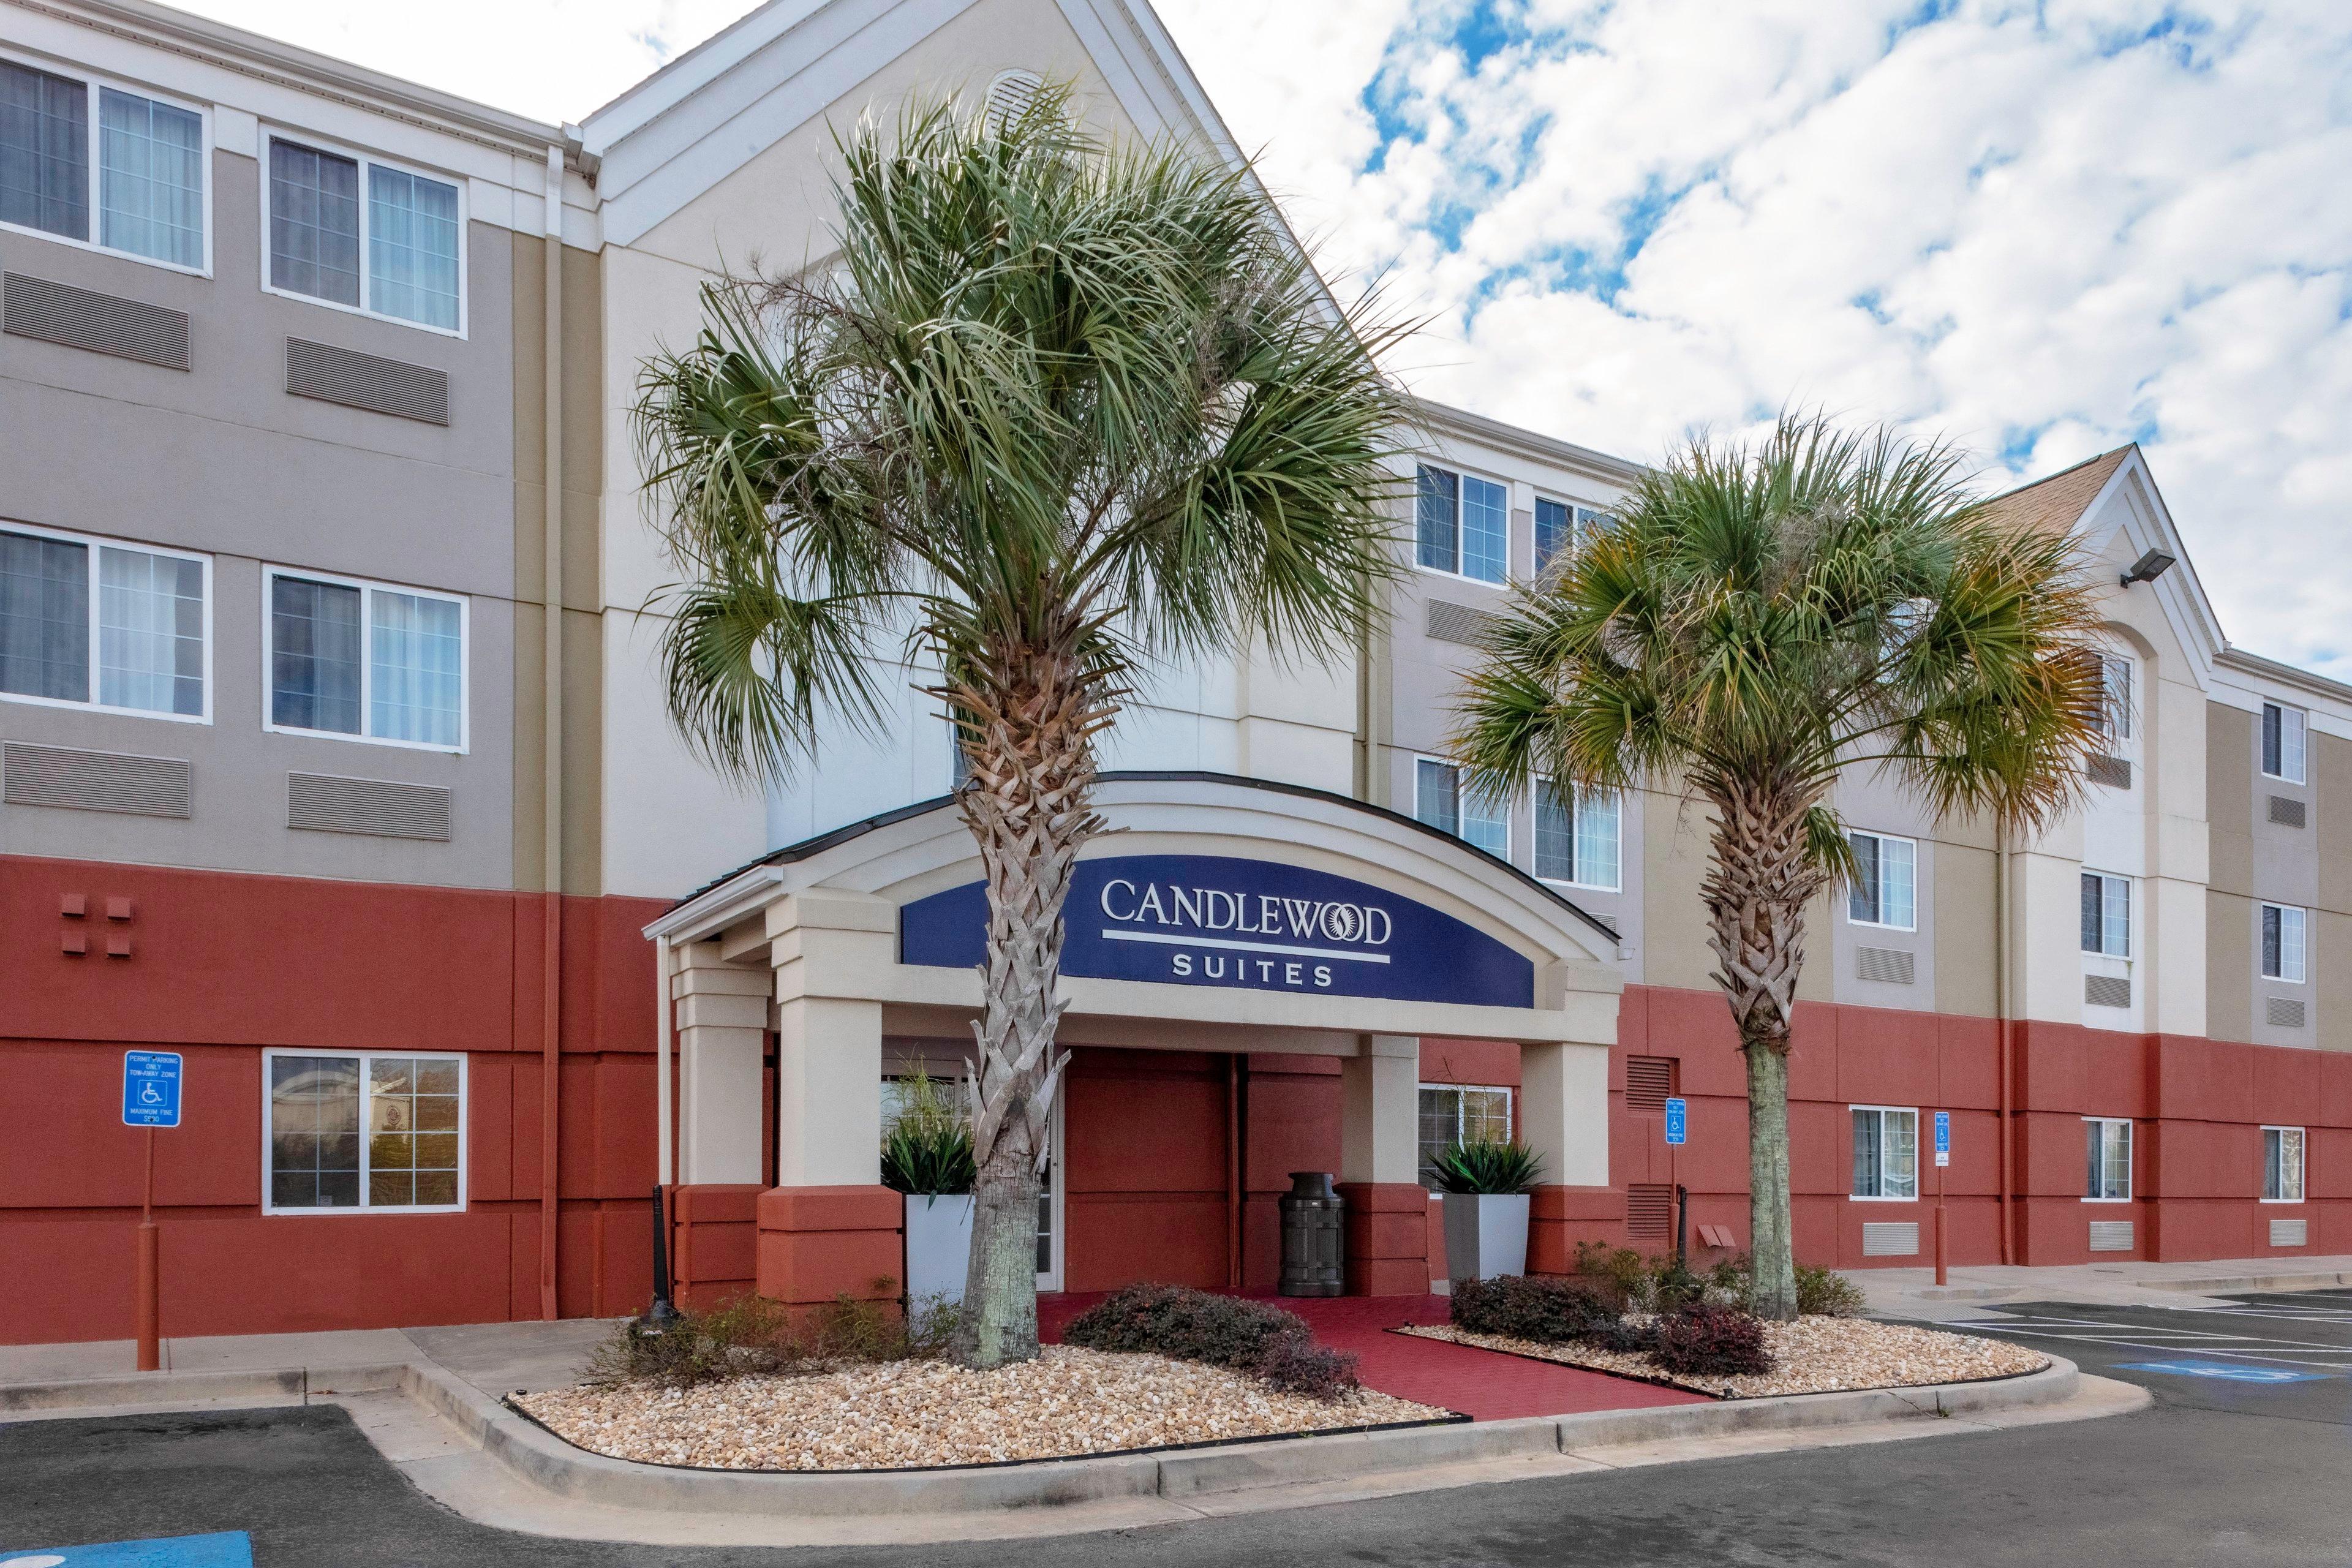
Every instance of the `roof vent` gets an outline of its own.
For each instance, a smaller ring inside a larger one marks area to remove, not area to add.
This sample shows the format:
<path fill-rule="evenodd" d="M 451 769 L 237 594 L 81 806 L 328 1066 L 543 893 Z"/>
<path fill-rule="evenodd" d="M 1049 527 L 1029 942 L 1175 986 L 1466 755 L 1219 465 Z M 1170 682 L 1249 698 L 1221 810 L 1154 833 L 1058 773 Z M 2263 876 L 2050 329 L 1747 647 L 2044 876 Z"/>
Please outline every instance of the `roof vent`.
<path fill-rule="evenodd" d="M 182 818 L 192 816 L 192 765 L 184 760 L 11 742 L 0 750 L 0 796 L 9 805 L 35 805 Z"/>
<path fill-rule="evenodd" d="M 446 426 L 449 422 L 447 374 L 441 370 L 289 336 L 286 342 L 286 389 L 289 394 Z"/>
<path fill-rule="evenodd" d="M 184 372 L 190 369 L 190 317 L 184 312 L 42 279 L 11 272 L 0 276 L 0 329 L 8 333 L 142 362 Z"/>
<path fill-rule="evenodd" d="M 1024 70 L 1007 70 L 997 75 L 990 83 L 985 99 L 983 116 L 987 129 L 999 132 L 1009 122 L 1018 119 L 1034 104 L 1045 85 L 1043 79 L 1035 73 Z"/>
<path fill-rule="evenodd" d="M 441 841 L 451 838 L 451 792 L 446 788 L 406 783 L 289 772 L 288 826 L 298 829 Z"/>

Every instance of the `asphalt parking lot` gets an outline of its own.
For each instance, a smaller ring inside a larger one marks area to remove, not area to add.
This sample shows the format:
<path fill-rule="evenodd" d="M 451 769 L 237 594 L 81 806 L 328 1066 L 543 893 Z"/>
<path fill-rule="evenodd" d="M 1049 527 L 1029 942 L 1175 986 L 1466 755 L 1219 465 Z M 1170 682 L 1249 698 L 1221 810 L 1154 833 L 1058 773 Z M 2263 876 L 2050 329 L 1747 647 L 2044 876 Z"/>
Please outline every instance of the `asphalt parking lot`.
<path fill-rule="evenodd" d="M 687 1550 L 561 1541 L 501 1532 L 457 1517 L 411 1488 L 335 1406 L 0 1425 L 0 1568 L 231 1568 L 302 1565 L 677 1564 L 702 1568 L 826 1563 L 886 1563 L 965 1568 L 1098 1568 L 1108 1552 L 1128 1565 L 1405 1564 L 1687 1564 L 2121 1565 L 2307 1564 L 2352 1563 L 2352 1292 L 2243 1297 L 2217 1310 L 2122 1309 L 2053 1302 L 1990 1310 L 1962 1328 L 2036 1345 L 2157 1392 L 2152 1409 L 2103 1420 L 1487 1486 L 1097 1536 L 854 1551 Z"/>

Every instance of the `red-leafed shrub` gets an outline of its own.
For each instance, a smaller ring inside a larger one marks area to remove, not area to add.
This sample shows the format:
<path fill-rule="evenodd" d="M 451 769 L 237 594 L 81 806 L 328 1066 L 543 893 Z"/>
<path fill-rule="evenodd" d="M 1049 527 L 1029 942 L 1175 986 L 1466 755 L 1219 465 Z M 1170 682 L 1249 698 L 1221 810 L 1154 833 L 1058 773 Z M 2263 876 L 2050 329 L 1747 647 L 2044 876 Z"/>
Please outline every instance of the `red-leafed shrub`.
<path fill-rule="evenodd" d="M 1696 1303 L 1660 1317 L 1654 1324 L 1654 1341 L 1648 1352 L 1653 1362 L 1665 1371 L 1683 1375 L 1752 1374 L 1770 1372 L 1773 1363 L 1765 1346 L 1763 1322 L 1748 1311 L 1728 1306 Z"/>
<path fill-rule="evenodd" d="M 1146 1284 L 1128 1287 L 1076 1318 L 1064 1332 L 1065 1343 L 1106 1352 L 1151 1353 L 1224 1367 L 1260 1379 L 1280 1391 L 1328 1398 L 1359 1387 L 1354 1356 L 1314 1343 L 1310 1326 L 1299 1316 L 1265 1303 L 1172 1286 Z"/>
<path fill-rule="evenodd" d="M 1617 1310 L 1591 1289 L 1559 1279 L 1542 1276 L 1515 1275 L 1454 1281 L 1449 1312 L 1454 1324 L 1462 1330 L 1545 1343 L 1559 1343 L 1586 1338 L 1617 1321 Z"/>

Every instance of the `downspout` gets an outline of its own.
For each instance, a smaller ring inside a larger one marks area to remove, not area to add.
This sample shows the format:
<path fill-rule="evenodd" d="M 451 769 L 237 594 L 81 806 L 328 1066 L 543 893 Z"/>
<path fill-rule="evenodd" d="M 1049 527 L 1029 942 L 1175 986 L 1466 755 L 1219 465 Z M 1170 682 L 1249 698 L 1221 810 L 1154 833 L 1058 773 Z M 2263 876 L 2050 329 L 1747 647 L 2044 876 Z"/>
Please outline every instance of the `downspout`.
<path fill-rule="evenodd" d="M 543 953 L 540 1298 L 542 1319 L 559 1317 L 558 1279 L 561 1008 L 563 868 L 563 603 L 562 235 L 563 148 L 556 144 L 548 148 L 543 211 L 544 309 L 543 313 Z"/>
<path fill-rule="evenodd" d="M 1228 1289 L 1239 1290 L 1243 1285 L 1243 1206 L 1240 1096 L 1241 1090 L 1241 1058 L 1239 1053 L 1228 1053 L 1226 1079 L 1228 1159 L 1227 1179 L 1228 1261 Z"/>
<path fill-rule="evenodd" d="M 670 939 L 666 935 L 656 938 L 657 998 L 656 1003 L 656 1183 L 667 1187 L 676 1184 L 675 1153 L 672 1123 L 672 1055 L 673 1047 L 672 950 Z"/>
<path fill-rule="evenodd" d="M 2013 1033 L 2011 1022 L 2009 899 L 2010 859 L 2006 827 L 1996 826 L 1994 910 L 1996 921 L 1994 954 L 1999 1037 L 2000 1102 L 1998 1202 L 2001 1264 L 2013 1265 L 2016 1257 L 2012 1199 L 2012 1157 Z"/>

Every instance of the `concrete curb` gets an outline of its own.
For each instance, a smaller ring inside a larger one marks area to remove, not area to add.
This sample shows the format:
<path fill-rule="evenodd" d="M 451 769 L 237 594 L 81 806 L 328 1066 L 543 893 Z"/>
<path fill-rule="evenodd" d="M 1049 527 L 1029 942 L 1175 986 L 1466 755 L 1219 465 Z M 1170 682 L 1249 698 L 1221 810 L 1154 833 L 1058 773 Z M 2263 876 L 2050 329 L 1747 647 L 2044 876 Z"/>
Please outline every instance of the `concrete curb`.
<path fill-rule="evenodd" d="M 316 1394 L 389 1390 L 400 1387 L 408 1367 L 404 1363 L 341 1367 L 136 1373 L 96 1377 L 0 1385 L 0 1412 L 54 1412 L 136 1405 L 144 1407 L 281 1401 L 299 1405 Z"/>
<path fill-rule="evenodd" d="M 2327 1289 L 2352 1283 L 2352 1272 L 2319 1272 L 2315 1273 L 2286 1273 L 2192 1279 L 2148 1279 L 2135 1282 L 2139 1288 L 2181 1293 L 2213 1294 L 2224 1292 L 2288 1291 Z"/>

